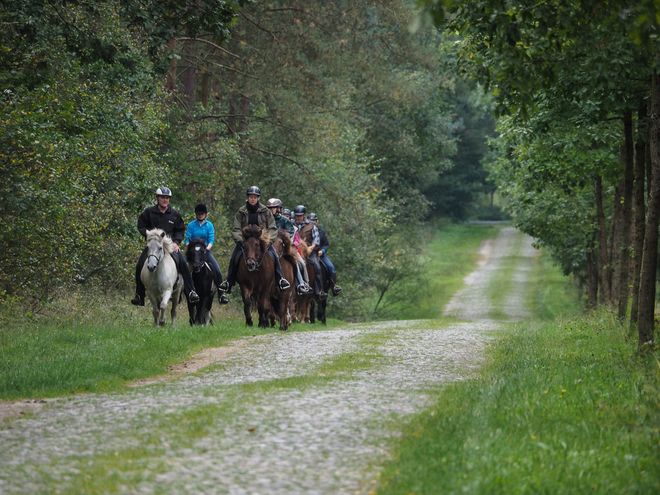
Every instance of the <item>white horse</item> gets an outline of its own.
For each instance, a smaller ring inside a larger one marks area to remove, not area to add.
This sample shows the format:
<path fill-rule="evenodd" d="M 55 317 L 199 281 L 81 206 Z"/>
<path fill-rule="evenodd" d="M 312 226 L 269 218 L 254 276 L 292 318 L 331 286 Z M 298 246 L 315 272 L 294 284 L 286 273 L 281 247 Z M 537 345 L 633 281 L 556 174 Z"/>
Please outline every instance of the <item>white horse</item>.
<path fill-rule="evenodd" d="M 166 322 L 166 313 L 168 302 L 172 300 L 171 320 L 174 327 L 176 316 L 176 309 L 183 286 L 183 278 L 177 271 L 176 265 L 171 255 L 173 248 L 173 241 L 160 228 L 147 231 L 147 243 L 148 257 L 141 271 L 141 279 L 146 289 L 146 294 L 151 302 L 155 326 L 163 326 Z"/>

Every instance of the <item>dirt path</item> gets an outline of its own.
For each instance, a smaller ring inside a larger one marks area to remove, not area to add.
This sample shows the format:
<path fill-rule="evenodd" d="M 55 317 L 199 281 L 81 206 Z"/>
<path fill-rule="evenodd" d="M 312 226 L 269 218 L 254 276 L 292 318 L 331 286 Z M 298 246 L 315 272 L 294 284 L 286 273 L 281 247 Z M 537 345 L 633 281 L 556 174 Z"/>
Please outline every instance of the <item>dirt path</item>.
<path fill-rule="evenodd" d="M 0 431 L 0 493 L 117 493 L 296 494 L 368 493 L 377 480 L 378 468 L 388 457 L 388 443 L 405 417 L 430 404 L 435 390 L 446 381 L 466 379 L 483 361 L 483 351 L 498 323 L 487 321 L 452 324 L 420 320 L 357 325 L 323 331 L 274 334 L 239 341 L 213 366 L 199 373 L 168 382 L 142 384 L 124 393 L 80 396 L 48 403 L 37 414 L 8 422 Z M 490 247 L 490 256 L 483 268 L 497 269 L 494 260 L 506 258 L 501 249 L 514 250 L 514 243 L 503 228 L 504 243 L 499 237 Z M 454 303 L 457 312 L 463 311 L 460 301 Z"/>

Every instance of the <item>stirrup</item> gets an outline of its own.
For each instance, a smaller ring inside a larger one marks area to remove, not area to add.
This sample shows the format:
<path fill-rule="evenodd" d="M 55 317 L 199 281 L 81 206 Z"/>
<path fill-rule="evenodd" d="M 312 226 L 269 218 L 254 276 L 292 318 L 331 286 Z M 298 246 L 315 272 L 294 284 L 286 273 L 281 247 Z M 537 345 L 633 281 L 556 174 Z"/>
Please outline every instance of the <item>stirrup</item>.
<path fill-rule="evenodd" d="M 188 300 L 192 303 L 198 302 L 200 298 L 199 299 L 199 295 L 194 291 L 191 291 L 188 296 Z"/>
<path fill-rule="evenodd" d="M 280 290 L 286 290 L 290 288 L 290 283 L 284 278 L 283 278 L 278 282 L 278 286 Z"/>
<path fill-rule="evenodd" d="M 323 291 L 319 291 L 318 296 L 320 300 L 326 300 L 328 298 L 328 294 L 327 293 Z"/>
<path fill-rule="evenodd" d="M 221 291 L 225 292 L 229 292 L 230 288 L 229 282 L 226 280 L 219 285 L 218 289 Z"/>
<path fill-rule="evenodd" d="M 333 293 L 334 296 L 340 295 L 338 294 L 341 293 L 342 289 L 341 287 L 335 284 L 332 289 Z"/>

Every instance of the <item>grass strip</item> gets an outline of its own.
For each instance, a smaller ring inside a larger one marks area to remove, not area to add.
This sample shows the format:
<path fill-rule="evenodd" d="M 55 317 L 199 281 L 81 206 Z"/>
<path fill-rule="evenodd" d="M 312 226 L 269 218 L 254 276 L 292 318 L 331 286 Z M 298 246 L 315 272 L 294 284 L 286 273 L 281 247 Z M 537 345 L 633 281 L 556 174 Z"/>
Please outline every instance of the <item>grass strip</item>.
<path fill-rule="evenodd" d="M 660 489 L 660 372 L 657 349 L 639 358 L 635 343 L 628 340 L 625 332 L 607 313 L 535 326 L 525 323 L 501 332 L 496 345 L 490 348 L 489 362 L 480 379 L 452 385 L 442 392 L 438 404 L 409 424 L 394 450 L 394 459 L 385 468 L 378 488 L 378 494 L 491 493 L 655 493 Z"/>
<path fill-rule="evenodd" d="M 441 317 L 444 309 L 454 294 L 464 286 L 464 278 L 475 270 L 479 256 L 479 249 L 484 241 L 496 237 L 501 227 L 497 225 L 471 224 L 451 224 L 444 226 L 433 235 L 421 260 L 426 276 L 427 285 L 421 293 L 415 295 L 414 300 L 390 307 L 382 316 L 387 319 L 433 319 Z"/>

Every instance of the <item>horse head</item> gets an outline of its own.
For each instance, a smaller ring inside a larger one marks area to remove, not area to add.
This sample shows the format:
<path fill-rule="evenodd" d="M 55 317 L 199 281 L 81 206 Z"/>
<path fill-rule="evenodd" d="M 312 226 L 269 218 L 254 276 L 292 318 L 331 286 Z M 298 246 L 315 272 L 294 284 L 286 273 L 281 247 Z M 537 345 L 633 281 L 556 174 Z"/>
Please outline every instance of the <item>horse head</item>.
<path fill-rule="evenodd" d="M 288 232 L 284 229 L 279 229 L 277 237 L 273 243 L 273 246 L 280 259 L 284 255 L 291 255 L 291 247 L 292 243 Z"/>
<path fill-rule="evenodd" d="M 147 267 L 150 272 L 154 272 L 157 268 L 164 255 L 172 252 L 172 241 L 162 229 L 154 229 L 146 232 L 148 257 L 147 260 Z"/>
<path fill-rule="evenodd" d="M 256 225 L 249 225 L 244 228 L 242 232 L 244 243 L 244 256 L 246 265 L 249 271 L 254 271 L 258 269 L 268 248 L 269 240 L 269 236 L 267 231 Z"/>
<path fill-rule="evenodd" d="M 204 266 L 206 261 L 205 257 L 206 245 L 205 241 L 202 239 L 196 238 L 191 240 L 187 248 L 186 253 L 186 257 L 187 261 L 192 268 L 192 272 L 199 273 Z"/>

